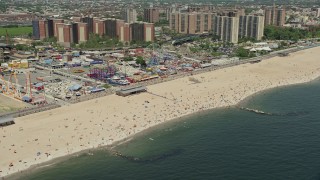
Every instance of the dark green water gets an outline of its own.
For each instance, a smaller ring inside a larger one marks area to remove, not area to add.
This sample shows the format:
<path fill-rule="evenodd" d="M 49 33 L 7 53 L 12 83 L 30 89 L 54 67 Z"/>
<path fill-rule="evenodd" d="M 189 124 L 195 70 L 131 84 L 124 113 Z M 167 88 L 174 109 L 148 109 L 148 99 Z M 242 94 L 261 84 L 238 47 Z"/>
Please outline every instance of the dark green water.
<path fill-rule="evenodd" d="M 263 115 L 241 110 L 235 108 L 214 110 L 194 115 L 177 122 L 172 122 L 161 126 L 151 131 L 139 135 L 133 140 L 114 149 L 129 157 L 128 159 L 115 156 L 106 150 L 95 150 L 93 156 L 87 155 L 82 155 L 54 165 L 34 171 L 25 175 L 20 179 L 40 180 L 75 179 L 79 180 L 98 179 L 242 179 L 246 180 L 251 179 L 280 179 L 291 180 L 320 179 L 320 80 L 311 83 L 274 89 L 252 97 L 240 105 L 261 110 L 275 115 Z M 132 156 L 140 159 L 132 160 Z"/>

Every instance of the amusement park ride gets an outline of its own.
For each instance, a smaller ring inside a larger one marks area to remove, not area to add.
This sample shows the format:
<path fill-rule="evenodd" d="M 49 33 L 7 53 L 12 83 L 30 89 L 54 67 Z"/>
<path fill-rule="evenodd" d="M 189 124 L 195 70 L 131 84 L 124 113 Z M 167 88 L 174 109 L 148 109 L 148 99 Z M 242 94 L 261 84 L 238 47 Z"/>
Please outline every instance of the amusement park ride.
<path fill-rule="evenodd" d="M 131 68 L 129 76 L 127 73 L 127 67 L 129 63 L 125 60 L 117 63 L 117 64 L 109 64 L 109 61 L 105 64 L 99 66 L 95 66 L 91 67 L 87 76 L 93 79 L 108 83 L 114 85 L 125 85 L 154 78 L 163 77 L 177 73 L 178 61 L 173 61 L 177 59 L 174 54 L 170 53 L 162 48 L 159 44 L 153 43 L 145 48 L 141 48 L 137 49 L 133 52 L 128 49 L 123 49 L 122 53 L 124 57 L 134 56 L 137 58 L 141 56 L 146 60 L 146 67 L 135 64 L 130 64 L 135 68 L 139 67 L 142 69 L 135 69 L 140 73 L 133 73 Z M 119 68 L 117 65 L 121 65 Z M 135 60 L 133 58 L 131 61 Z M 114 59 L 112 62 L 114 63 Z"/>
<path fill-rule="evenodd" d="M 114 76 L 117 70 L 115 66 L 113 65 L 109 65 L 106 67 L 95 67 L 90 69 L 90 74 L 89 72 L 88 76 L 94 79 L 101 80 L 106 80 L 104 79 L 109 78 L 113 76 Z"/>
<path fill-rule="evenodd" d="M 17 77 L 16 78 L 16 73 L 14 71 L 10 72 L 10 76 L 8 80 L 5 80 L 3 71 L 1 70 L 0 69 L 1 78 L 0 91 L 4 94 L 11 96 L 17 99 L 20 99 L 21 101 L 21 94 L 19 90 Z M 11 81 L 14 79 L 15 79 L 15 84 Z"/>
<path fill-rule="evenodd" d="M 37 104 L 46 104 L 46 99 L 44 94 L 42 95 L 34 96 L 32 92 L 32 87 L 30 75 L 30 72 L 26 71 L 25 73 L 26 77 L 26 82 L 25 87 L 19 85 L 19 82 L 16 73 L 13 68 L 10 71 L 10 75 L 7 81 L 6 78 L 5 80 L 3 71 L 0 67 L 0 92 L 10 97 L 26 102 L 36 105 Z"/>

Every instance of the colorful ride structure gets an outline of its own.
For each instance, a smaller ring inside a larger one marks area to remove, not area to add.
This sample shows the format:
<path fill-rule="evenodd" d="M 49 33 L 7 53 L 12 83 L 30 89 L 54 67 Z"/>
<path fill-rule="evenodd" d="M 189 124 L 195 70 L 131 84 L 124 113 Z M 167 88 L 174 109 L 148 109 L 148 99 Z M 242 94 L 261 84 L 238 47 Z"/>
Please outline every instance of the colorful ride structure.
<path fill-rule="evenodd" d="M 33 96 L 32 89 L 31 79 L 30 74 L 28 71 L 24 72 L 26 78 L 25 81 L 25 87 L 19 84 L 19 82 L 17 76 L 17 72 L 13 69 L 10 70 L 10 75 L 7 81 L 4 77 L 5 76 L 1 68 L 0 70 L 0 92 L 10 97 L 26 102 L 33 104 L 46 104 L 47 102 L 44 94 L 44 90 L 43 89 L 43 93 L 39 93 L 37 96 Z"/>
<path fill-rule="evenodd" d="M 16 73 L 13 68 L 10 71 L 10 75 L 8 80 L 5 80 L 3 70 L 2 72 L 2 68 L 0 71 L 0 79 L 1 77 L 0 84 L 0 92 L 2 92 L 4 94 L 20 100 L 21 100 L 22 96 L 21 89 L 22 88 L 19 84 L 16 74 Z"/>
<path fill-rule="evenodd" d="M 108 65 L 110 66 L 102 67 L 95 67 L 91 68 L 89 73 L 88 75 L 87 73 L 88 77 L 98 80 L 106 82 L 107 78 L 111 78 L 112 77 L 116 74 L 118 70 L 117 70 L 116 66 L 112 65 Z"/>

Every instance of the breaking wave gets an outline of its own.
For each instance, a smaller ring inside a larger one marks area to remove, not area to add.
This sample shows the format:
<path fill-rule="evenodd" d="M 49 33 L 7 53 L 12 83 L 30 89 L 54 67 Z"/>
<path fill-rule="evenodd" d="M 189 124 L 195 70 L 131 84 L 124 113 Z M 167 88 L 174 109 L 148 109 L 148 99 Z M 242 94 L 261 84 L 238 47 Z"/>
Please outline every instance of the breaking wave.
<path fill-rule="evenodd" d="M 155 162 L 157 161 L 166 159 L 166 158 L 178 155 L 182 153 L 182 149 L 175 149 L 173 150 L 159 155 L 153 156 L 149 158 L 141 158 L 132 156 L 128 156 L 116 151 L 112 153 L 116 156 L 125 159 L 129 161 L 140 163 L 148 163 Z"/>
<path fill-rule="evenodd" d="M 238 108 L 245 111 L 251 112 L 262 115 L 275 116 L 297 116 L 309 114 L 309 112 L 305 111 L 290 112 L 286 113 L 275 113 L 265 112 L 260 110 L 243 107 Z"/>

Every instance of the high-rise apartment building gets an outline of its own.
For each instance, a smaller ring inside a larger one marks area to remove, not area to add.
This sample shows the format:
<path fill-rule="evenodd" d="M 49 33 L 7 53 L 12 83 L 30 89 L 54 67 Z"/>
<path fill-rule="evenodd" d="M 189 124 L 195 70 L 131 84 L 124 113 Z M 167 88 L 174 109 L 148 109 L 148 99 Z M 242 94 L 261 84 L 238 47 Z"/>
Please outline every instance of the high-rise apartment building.
<path fill-rule="evenodd" d="M 123 20 L 117 19 L 116 22 L 116 37 L 120 38 L 121 28 L 124 24 L 126 22 Z"/>
<path fill-rule="evenodd" d="M 264 15 L 265 19 L 264 21 L 265 25 L 269 25 L 273 24 L 273 13 L 271 12 L 274 12 L 270 9 L 265 9 Z"/>
<path fill-rule="evenodd" d="M 135 22 L 137 23 L 132 23 L 130 24 L 131 34 L 131 40 L 136 41 L 142 41 L 140 42 L 144 41 L 144 23 L 140 22 Z"/>
<path fill-rule="evenodd" d="M 85 23 L 89 24 L 88 25 L 88 32 L 89 34 L 93 33 L 93 18 L 91 17 L 84 17 L 83 19 L 82 17 L 82 22 Z"/>
<path fill-rule="evenodd" d="M 105 33 L 108 37 L 112 38 L 116 38 L 117 36 L 117 19 L 111 18 L 109 18 L 105 20 Z"/>
<path fill-rule="evenodd" d="M 265 14 L 264 12 L 265 18 L 264 23 L 265 21 L 265 26 L 268 25 L 283 26 L 285 24 L 285 20 L 286 12 L 285 8 L 276 8 L 275 5 L 271 8 L 267 9 L 265 9 Z"/>
<path fill-rule="evenodd" d="M 89 37 L 87 36 L 89 36 L 88 31 L 88 25 L 86 23 L 76 22 L 72 24 L 72 43 L 73 43 L 77 44 L 82 43 L 87 41 Z"/>
<path fill-rule="evenodd" d="M 220 16 L 222 25 L 220 26 L 223 28 L 219 31 L 222 33 L 216 35 L 220 35 L 222 41 L 234 43 L 238 43 L 239 25 L 239 18 L 236 17 Z"/>
<path fill-rule="evenodd" d="M 105 33 L 105 21 L 100 19 L 94 19 L 93 22 L 93 33 L 99 35 L 99 36 L 103 36 Z"/>
<path fill-rule="evenodd" d="M 153 42 L 154 40 L 155 35 L 155 31 L 154 24 L 152 23 L 144 23 L 144 41 L 149 42 Z"/>
<path fill-rule="evenodd" d="M 264 30 L 264 19 L 266 19 L 262 16 L 240 16 L 239 19 L 239 37 L 241 38 L 245 37 L 249 37 L 253 38 L 257 40 L 261 40 L 263 36 Z"/>
<path fill-rule="evenodd" d="M 170 15 L 169 24 L 170 28 L 174 30 L 179 33 L 188 34 L 201 34 L 211 32 L 219 36 L 221 40 L 225 41 L 229 41 L 233 43 L 237 43 L 238 39 L 239 19 L 238 17 L 218 16 L 214 13 L 193 12 L 191 13 L 171 13 Z"/>
<path fill-rule="evenodd" d="M 47 33 L 48 31 L 47 37 L 52 38 L 50 37 L 54 37 L 54 24 L 53 19 L 48 19 L 47 21 L 47 25 L 46 29 L 47 27 Z"/>
<path fill-rule="evenodd" d="M 87 23 L 78 23 L 78 37 L 79 43 L 86 42 L 89 38 L 89 34 L 88 30 L 89 32 L 88 28 L 89 28 Z"/>
<path fill-rule="evenodd" d="M 176 32 L 179 32 L 179 19 L 180 13 L 176 12 L 172 13 L 170 13 L 169 16 L 169 27 Z"/>
<path fill-rule="evenodd" d="M 57 42 L 61 45 L 65 47 L 71 47 L 71 45 L 73 42 L 73 36 L 72 25 L 70 24 L 58 23 L 56 24 L 57 28 Z"/>
<path fill-rule="evenodd" d="M 72 21 L 75 22 L 82 22 L 82 18 L 80 17 L 72 17 Z"/>
<path fill-rule="evenodd" d="M 57 37 L 57 42 L 65 47 L 70 47 L 73 43 L 77 44 L 85 42 L 89 39 L 89 24 L 82 22 L 73 22 L 70 24 L 64 24 L 64 20 L 56 19 L 50 20 L 32 20 L 33 32 L 33 39 L 43 39 L 49 37 L 49 35 Z M 106 19 L 93 19 L 93 32 L 101 36 L 106 35 L 112 38 L 117 38 L 123 42 L 129 42 L 133 40 L 138 41 L 154 41 L 155 34 L 154 25 L 153 23 L 138 22 L 134 23 L 126 23 L 122 20 L 111 18 Z M 89 22 L 91 22 L 90 18 L 82 18 Z"/>
<path fill-rule="evenodd" d="M 159 22 L 159 9 L 155 8 L 146 8 L 148 9 L 144 9 L 144 20 L 145 22 L 154 23 Z"/>
<path fill-rule="evenodd" d="M 188 34 L 200 34 L 209 32 L 211 30 L 211 26 L 212 22 L 211 20 L 213 15 L 215 16 L 215 14 L 211 13 L 194 12 L 192 13 L 171 13 L 170 15 L 169 24 L 170 28 L 174 30 L 179 33 Z"/>
<path fill-rule="evenodd" d="M 48 37 L 47 24 L 48 24 L 47 20 L 39 20 L 39 39 L 42 40 Z"/>
<path fill-rule="evenodd" d="M 72 25 L 72 31 L 73 43 L 78 44 L 79 44 L 78 29 L 78 22 L 73 22 Z"/>
<path fill-rule="evenodd" d="M 286 10 L 284 9 L 277 9 L 275 17 L 275 25 L 278 26 L 282 26 L 285 24 L 286 16 L 285 18 L 286 14 Z"/>
<path fill-rule="evenodd" d="M 198 29 L 197 30 L 196 26 L 198 27 L 200 27 L 196 25 L 198 21 L 197 22 L 197 18 L 199 14 L 201 18 L 201 14 L 195 13 L 187 13 L 189 14 L 185 14 L 189 17 L 187 18 L 188 20 L 186 26 L 187 27 L 186 30 L 187 32 L 185 33 L 190 34 L 196 34 Z"/>
<path fill-rule="evenodd" d="M 188 34 L 189 30 L 189 14 L 187 13 L 180 13 L 178 16 L 178 20 L 177 18 L 178 24 L 178 33 Z"/>
<path fill-rule="evenodd" d="M 128 23 L 124 23 L 124 22 L 120 24 L 119 25 L 119 40 L 122 42 L 130 42 L 131 40 L 130 35 L 131 37 L 130 32 L 130 24 Z"/>
<path fill-rule="evenodd" d="M 154 25 L 153 23 L 138 22 L 134 23 L 125 23 L 120 21 L 119 26 L 119 40 L 123 42 L 138 41 L 143 42 L 141 41 L 152 42 L 154 41 L 155 34 Z"/>
<path fill-rule="evenodd" d="M 59 23 L 64 23 L 64 20 L 62 19 L 53 19 L 53 23 L 54 33 L 54 37 L 57 37 L 57 28 L 56 24 Z"/>
<path fill-rule="evenodd" d="M 40 39 L 40 33 L 39 24 L 39 20 L 34 20 L 32 21 L 33 33 L 33 39 L 38 40 Z"/>
<path fill-rule="evenodd" d="M 40 20 L 34 20 L 32 21 L 33 31 L 33 38 L 35 39 L 42 40 L 46 38 L 56 37 L 56 33 L 57 31 L 56 27 L 56 23 L 62 23 L 63 21 L 64 20 L 56 19 L 42 19 Z"/>
<path fill-rule="evenodd" d="M 123 18 L 125 21 L 125 22 L 129 23 L 133 23 L 137 21 L 137 14 L 136 10 L 131 8 L 128 8 L 124 10 L 123 14 Z"/>
<path fill-rule="evenodd" d="M 203 32 L 207 33 L 211 31 L 212 30 L 211 26 L 212 28 L 212 18 L 214 14 L 210 13 L 203 13 Z"/>
<path fill-rule="evenodd" d="M 212 34 L 217 35 L 221 33 L 221 26 L 218 26 L 222 24 L 220 22 L 221 20 L 219 17 L 221 16 L 211 15 L 211 30 L 210 30 Z"/>

